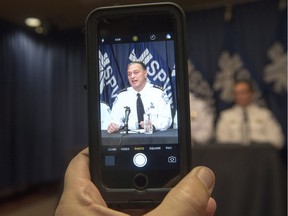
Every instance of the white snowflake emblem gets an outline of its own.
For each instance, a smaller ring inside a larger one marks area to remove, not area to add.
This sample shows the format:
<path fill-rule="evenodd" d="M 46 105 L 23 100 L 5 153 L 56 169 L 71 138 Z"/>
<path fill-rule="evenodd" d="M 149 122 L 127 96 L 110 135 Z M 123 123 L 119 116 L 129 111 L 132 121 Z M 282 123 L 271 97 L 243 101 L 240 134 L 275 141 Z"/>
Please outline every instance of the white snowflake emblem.
<path fill-rule="evenodd" d="M 221 100 L 228 102 L 232 102 L 233 100 L 233 86 L 236 78 L 237 79 L 250 79 L 250 74 L 248 70 L 243 67 L 243 63 L 239 55 L 237 54 L 232 55 L 227 51 L 223 51 L 219 58 L 218 62 L 220 70 L 216 75 L 215 81 L 213 86 L 215 90 L 221 90 L 221 92 L 220 96 Z"/>
<path fill-rule="evenodd" d="M 264 81 L 267 83 L 273 83 L 273 88 L 276 93 L 280 93 L 282 90 L 287 91 L 287 51 L 285 54 L 282 44 L 281 44 L 277 42 L 269 49 L 267 54 L 272 63 L 267 65 L 264 69 Z"/>
<path fill-rule="evenodd" d="M 213 93 L 208 82 L 203 78 L 201 73 L 197 70 L 190 59 L 188 61 L 188 65 L 189 83 L 189 89 L 195 94 L 199 96 L 210 104 L 214 104 Z"/>

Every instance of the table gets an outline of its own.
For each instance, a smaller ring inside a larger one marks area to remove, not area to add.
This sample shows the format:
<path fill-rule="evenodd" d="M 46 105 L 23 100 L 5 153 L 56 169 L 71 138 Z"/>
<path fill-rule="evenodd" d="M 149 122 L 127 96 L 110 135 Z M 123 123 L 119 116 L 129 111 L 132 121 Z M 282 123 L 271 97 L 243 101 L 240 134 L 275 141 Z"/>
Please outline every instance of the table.
<path fill-rule="evenodd" d="M 287 200 L 286 201 L 287 184 L 287 172 L 283 162 L 277 150 L 270 145 L 260 145 L 244 146 L 231 144 L 229 145 L 215 144 L 206 146 L 194 146 L 192 149 L 192 162 L 193 166 L 203 165 L 207 166 L 213 170 L 216 176 L 216 183 L 213 195 L 217 202 L 217 210 L 216 215 L 223 216 L 286 216 Z"/>
<path fill-rule="evenodd" d="M 134 133 L 124 134 L 126 133 L 109 133 L 108 134 L 106 130 L 101 131 L 103 139 L 103 144 L 108 145 L 130 145 L 134 143 L 137 144 L 177 144 L 178 142 L 178 138 L 177 129 L 169 129 L 167 130 L 161 131 L 157 131 L 152 134 Z"/>

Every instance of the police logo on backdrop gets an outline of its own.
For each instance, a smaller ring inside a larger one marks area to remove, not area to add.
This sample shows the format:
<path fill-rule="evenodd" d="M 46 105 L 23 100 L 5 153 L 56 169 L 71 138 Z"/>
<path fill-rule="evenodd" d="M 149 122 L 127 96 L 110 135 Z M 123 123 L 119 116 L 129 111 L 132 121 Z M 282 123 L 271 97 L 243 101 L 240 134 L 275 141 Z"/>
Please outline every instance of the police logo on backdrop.
<path fill-rule="evenodd" d="M 110 106 L 110 108 L 111 108 L 114 101 L 117 96 L 117 95 L 121 88 L 122 84 L 121 79 L 122 81 L 121 75 L 118 68 L 117 67 L 116 61 L 113 55 L 113 53 L 110 47 L 106 45 L 104 45 L 100 47 L 99 54 L 99 70 L 100 92 L 100 100 L 104 102 Z"/>

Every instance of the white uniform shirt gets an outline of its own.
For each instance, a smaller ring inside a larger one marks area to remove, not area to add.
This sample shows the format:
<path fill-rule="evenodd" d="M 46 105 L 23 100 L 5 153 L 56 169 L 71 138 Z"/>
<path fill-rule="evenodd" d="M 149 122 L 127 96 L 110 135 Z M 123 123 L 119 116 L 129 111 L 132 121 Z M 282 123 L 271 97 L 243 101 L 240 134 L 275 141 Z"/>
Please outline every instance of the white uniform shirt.
<path fill-rule="evenodd" d="M 111 113 L 110 107 L 106 104 L 102 102 L 100 103 L 101 105 L 100 109 L 101 113 L 101 130 L 106 130 L 108 127 L 108 125 L 110 121 L 110 111 Z"/>
<path fill-rule="evenodd" d="M 214 116 L 206 102 L 196 97 L 192 94 L 190 92 L 190 112 L 191 132 L 192 140 L 193 140 L 198 144 L 207 144 L 210 139 L 212 138 L 213 131 L 214 125 L 213 127 Z"/>
<path fill-rule="evenodd" d="M 145 86 L 140 93 L 145 112 L 149 111 L 152 117 L 152 123 L 156 130 L 164 130 L 169 128 L 172 122 L 171 111 L 170 104 L 167 96 L 165 92 L 149 83 L 146 83 Z M 130 107 L 131 112 L 129 116 L 128 127 L 129 129 L 134 130 L 139 128 L 139 124 L 137 114 L 137 109 L 136 105 L 137 95 L 138 92 L 133 89 L 132 87 L 128 87 L 128 88 L 120 92 L 114 102 L 111 113 L 111 122 L 115 123 L 122 127 L 124 125 L 125 111 L 126 106 Z"/>
<path fill-rule="evenodd" d="M 247 116 L 247 127 L 248 131 L 247 135 L 249 143 L 267 143 L 271 144 L 277 148 L 281 148 L 283 145 L 283 139 L 284 139 L 281 128 L 277 121 L 274 118 L 272 114 L 268 109 L 259 107 L 260 106 L 254 105 L 250 105 L 246 108 Z M 239 106 L 235 105 L 235 106 L 222 112 L 219 118 L 216 129 L 216 139 L 218 143 L 234 143 L 243 144 L 243 126 L 245 123 L 243 115 L 243 108 Z"/>

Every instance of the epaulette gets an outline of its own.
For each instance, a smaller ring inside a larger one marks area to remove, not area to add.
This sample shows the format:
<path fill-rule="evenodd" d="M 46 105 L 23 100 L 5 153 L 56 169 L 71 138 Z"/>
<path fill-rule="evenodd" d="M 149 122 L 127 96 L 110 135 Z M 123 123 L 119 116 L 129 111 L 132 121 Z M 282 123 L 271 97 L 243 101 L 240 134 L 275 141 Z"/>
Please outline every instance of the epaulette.
<path fill-rule="evenodd" d="M 163 91 L 164 90 L 163 87 L 162 87 L 158 85 L 155 85 L 154 83 L 153 87 L 159 89 Z"/>
<path fill-rule="evenodd" d="M 119 94 L 123 92 L 127 91 L 127 88 L 125 88 L 121 90 L 117 93 Z"/>

